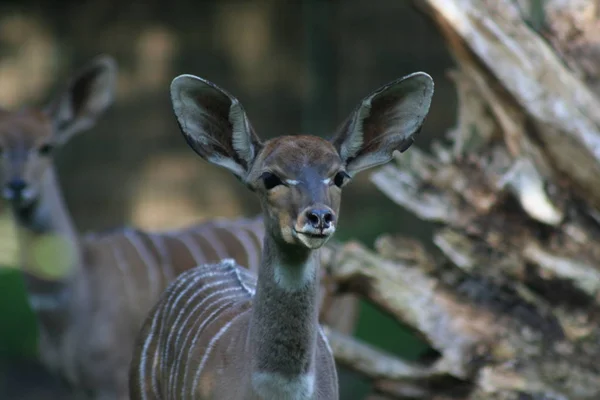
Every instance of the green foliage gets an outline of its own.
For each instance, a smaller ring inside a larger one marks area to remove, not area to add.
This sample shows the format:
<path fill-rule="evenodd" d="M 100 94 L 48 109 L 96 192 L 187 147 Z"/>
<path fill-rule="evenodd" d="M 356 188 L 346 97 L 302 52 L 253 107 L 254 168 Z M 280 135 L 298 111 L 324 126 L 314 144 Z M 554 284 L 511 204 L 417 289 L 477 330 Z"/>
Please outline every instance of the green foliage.
<path fill-rule="evenodd" d="M 35 318 L 27 302 L 24 285 L 21 273 L 18 269 L 0 267 L 0 316 L 2 316 L 2 321 L 0 324 L 0 356 L 13 358 L 16 357 L 35 357 L 37 353 L 37 330 Z"/>
<path fill-rule="evenodd" d="M 414 335 L 407 329 L 392 318 L 369 303 L 361 301 L 360 319 L 355 334 L 356 336 L 373 344 L 383 350 L 399 356 L 408 360 L 416 360 L 421 356 L 429 349 L 428 345 Z"/>

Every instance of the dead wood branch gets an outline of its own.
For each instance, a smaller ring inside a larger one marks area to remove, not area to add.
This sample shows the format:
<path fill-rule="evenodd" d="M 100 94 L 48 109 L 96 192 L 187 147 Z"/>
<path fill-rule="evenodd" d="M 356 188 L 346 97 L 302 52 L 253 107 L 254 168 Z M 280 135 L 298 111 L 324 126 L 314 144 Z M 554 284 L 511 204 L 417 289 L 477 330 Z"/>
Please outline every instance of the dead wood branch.
<path fill-rule="evenodd" d="M 548 154 L 557 170 L 565 174 L 583 197 L 587 198 L 594 207 L 600 208 L 600 191 L 594 190 L 600 182 L 600 108 L 600 102 L 593 92 L 572 70 L 567 67 L 546 41 L 530 28 L 523 18 L 517 5 L 509 0 L 416 0 L 416 4 L 427 12 L 437 24 L 453 51 L 462 47 L 473 53 L 522 109 L 536 128 L 536 138 L 543 146 L 544 153 Z"/>
<path fill-rule="evenodd" d="M 390 198 L 423 219 L 440 225 L 432 240 L 441 253 L 434 257 L 415 241 L 382 236 L 376 245 L 379 255 L 351 242 L 337 252 L 329 273 L 341 288 L 356 292 L 407 325 L 428 342 L 441 356 L 429 367 L 428 376 L 375 380 L 375 395 L 385 398 L 474 399 L 600 399 L 600 368 L 594 360 L 600 356 L 600 228 L 600 103 L 597 94 L 598 70 L 590 60 L 598 60 L 597 16 L 590 2 L 485 0 L 418 0 L 414 3 L 436 23 L 458 65 L 449 75 L 457 87 L 459 103 L 457 125 L 447 133 L 452 145 L 433 144 L 431 155 L 414 148 L 372 175 L 372 181 Z M 568 42 L 575 29 L 579 29 L 576 43 Z"/>

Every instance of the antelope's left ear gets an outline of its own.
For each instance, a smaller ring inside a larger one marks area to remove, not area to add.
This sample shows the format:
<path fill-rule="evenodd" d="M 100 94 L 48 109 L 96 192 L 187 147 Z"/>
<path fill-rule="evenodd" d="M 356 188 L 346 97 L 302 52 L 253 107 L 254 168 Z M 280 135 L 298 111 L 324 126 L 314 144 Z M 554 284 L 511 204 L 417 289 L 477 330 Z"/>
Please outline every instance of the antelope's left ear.
<path fill-rule="evenodd" d="M 111 56 L 101 55 L 94 59 L 75 74 L 68 83 L 65 89 L 47 106 L 46 111 L 51 117 L 55 127 L 56 138 L 59 143 L 64 143 L 76 133 L 86 130 L 93 126 L 96 121 L 113 102 L 117 76 L 117 64 Z"/>
<path fill-rule="evenodd" d="M 413 135 L 420 130 L 429 111 L 434 89 L 433 78 L 424 72 L 417 72 L 404 77 L 383 86 L 362 100 L 359 105 L 339 131 L 331 140 L 346 165 L 347 172 L 352 176 L 365 169 L 386 163 L 391 160 L 395 150 L 404 151 L 413 143 Z"/>

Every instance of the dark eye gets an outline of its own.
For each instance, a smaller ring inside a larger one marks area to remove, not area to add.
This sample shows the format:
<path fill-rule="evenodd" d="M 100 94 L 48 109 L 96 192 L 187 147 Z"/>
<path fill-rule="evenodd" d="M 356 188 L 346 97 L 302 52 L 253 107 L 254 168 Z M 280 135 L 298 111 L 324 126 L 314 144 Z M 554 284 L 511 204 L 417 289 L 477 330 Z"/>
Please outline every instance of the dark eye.
<path fill-rule="evenodd" d="M 280 178 L 274 174 L 269 172 L 266 172 L 261 175 L 261 179 L 262 179 L 266 189 L 270 190 L 282 184 L 282 182 Z"/>
<path fill-rule="evenodd" d="M 43 145 L 38 149 L 38 152 L 39 154 L 44 156 L 48 155 L 52 152 L 54 148 L 51 144 L 48 143 Z"/>
<path fill-rule="evenodd" d="M 350 177 L 346 172 L 342 171 L 339 171 L 335 176 L 333 181 L 336 186 L 340 188 L 345 184 Z"/>

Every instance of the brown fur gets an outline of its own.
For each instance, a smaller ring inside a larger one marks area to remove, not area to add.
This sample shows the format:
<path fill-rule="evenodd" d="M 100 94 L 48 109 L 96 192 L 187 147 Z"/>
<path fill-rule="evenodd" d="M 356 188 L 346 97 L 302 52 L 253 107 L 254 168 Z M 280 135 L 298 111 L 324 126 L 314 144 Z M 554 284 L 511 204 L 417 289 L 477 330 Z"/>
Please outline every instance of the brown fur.
<path fill-rule="evenodd" d="M 261 219 L 214 220 L 173 232 L 150 233 L 124 228 L 109 233 L 80 235 L 74 227 L 62 197 L 53 164 L 53 150 L 46 154 L 42 149 L 47 145 L 59 147 L 75 134 L 89 128 L 111 103 L 116 70 L 112 60 L 99 57 L 73 78 L 65 90 L 45 109 L 29 108 L 14 112 L 0 110 L 1 191 L 14 179 L 22 180 L 32 194 L 30 199 L 14 198 L 9 202 L 16 221 L 20 250 L 20 261 L 29 298 L 37 318 L 40 332 L 39 349 L 42 362 L 72 387 L 80 397 L 111 400 L 127 398 L 127 374 L 136 335 L 146 314 L 169 282 L 181 273 L 201 263 L 218 261 L 224 257 L 233 257 L 242 265 L 256 272 L 262 245 L 260 238 L 264 229 Z M 350 307 L 346 320 L 331 312 L 328 321 L 343 330 L 352 328 L 356 299 L 343 300 Z M 60 240 L 49 251 L 44 244 L 53 239 Z M 246 245 L 257 253 L 254 258 L 241 241 L 244 236 Z M 46 249 L 41 261 L 36 255 L 37 249 Z"/>
<path fill-rule="evenodd" d="M 262 255 L 257 278 L 248 274 L 233 261 L 202 265 L 179 277 L 171 284 L 149 315 L 141 331 L 130 371 L 130 392 L 132 400 L 152 399 L 307 400 L 338 399 L 337 375 L 332 353 L 318 325 L 319 260 L 318 251 L 335 232 L 342 188 L 350 176 L 364 169 L 388 162 L 395 150 L 406 148 L 406 144 L 420 128 L 428 111 L 434 84 L 428 75 L 419 72 L 385 86 L 364 99 L 332 142 L 313 136 L 283 136 L 261 144 L 238 100 L 212 83 L 190 75 L 179 76 L 170 84 L 173 108 L 183 135 L 194 150 L 208 161 L 228 169 L 242 180 L 260 198 L 265 224 Z"/>

